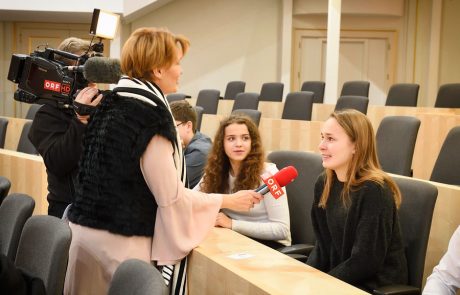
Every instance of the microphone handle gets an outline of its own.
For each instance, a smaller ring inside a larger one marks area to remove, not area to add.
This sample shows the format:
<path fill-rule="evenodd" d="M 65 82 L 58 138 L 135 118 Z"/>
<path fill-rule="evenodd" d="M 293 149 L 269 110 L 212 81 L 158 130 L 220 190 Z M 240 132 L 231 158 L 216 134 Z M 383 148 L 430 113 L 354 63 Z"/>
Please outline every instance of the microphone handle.
<path fill-rule="evenodd" d="M 256 192 L 257 192 L 263 195 L 267 194 L 270 190 L 268 186 L 266 185 L 264 185 L 262 186 L 257 189 L 256 188 Z"/>

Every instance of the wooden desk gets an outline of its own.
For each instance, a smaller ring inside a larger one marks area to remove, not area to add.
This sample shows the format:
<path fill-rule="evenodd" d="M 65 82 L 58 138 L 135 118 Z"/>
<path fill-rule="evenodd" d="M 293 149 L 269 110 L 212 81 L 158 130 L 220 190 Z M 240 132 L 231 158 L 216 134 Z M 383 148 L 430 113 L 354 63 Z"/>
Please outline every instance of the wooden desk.
<path fill-rule="evenodd" d="M 207 238 L 197 248 L 192 251 L 188 267 L 189 279 L 189 291 L 191 295 L 212 294 L 284 294 L 313 294 L 318 295 L 325 294 L 367 294 L 367 293 L 335 278 L 295 260 L 279 252 L 254 241 L 229 229 L 214 228 Z M 231 257 L 239 257 L 242 259 L 235 259 Z"/>

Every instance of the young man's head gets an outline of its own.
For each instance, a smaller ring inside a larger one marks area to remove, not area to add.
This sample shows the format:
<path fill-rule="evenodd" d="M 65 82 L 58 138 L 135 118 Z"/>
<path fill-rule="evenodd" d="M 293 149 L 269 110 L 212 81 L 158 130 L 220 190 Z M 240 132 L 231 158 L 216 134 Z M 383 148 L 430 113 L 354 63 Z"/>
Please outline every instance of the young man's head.
<path fill-rule="evenodd" d="M 196 125 L 197 117 L 195 109 L 185 100 L 181 100 L 179 101 L 175 101 L 170 104 L 170 107 L 175 120 L 176 125 L 180 136 L 183 142 L 184 146 L 188 145 L 194 136 L 196 131 Z"/>

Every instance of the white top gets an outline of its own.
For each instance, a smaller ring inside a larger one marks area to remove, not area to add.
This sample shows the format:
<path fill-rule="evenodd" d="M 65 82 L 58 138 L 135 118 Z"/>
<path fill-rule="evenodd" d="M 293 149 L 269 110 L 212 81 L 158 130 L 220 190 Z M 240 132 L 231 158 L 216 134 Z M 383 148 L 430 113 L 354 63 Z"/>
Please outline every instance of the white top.
<path fill-rule="evenodd" d="M 433 269 L 433 273 L 427 278 L 427 282 L 423 291 L 422 295 L 455 295 L 457 290 L 460 288 L 460 225 L 451 237 L 447 251 L 440 261 L 438 265 Z"/>
<path fill-rule="evenodd" d="M 227 209 L 221 209 L 228 217 L 232 219 L 232 230 L 247 236 L 264 240 L 273 240 L 287 246 L 291 245 L 290 221 L 288 204 L 286 191 L 283 187 L 284 195 L 276 199 L 269 193 L 265 194 L 264 198 L 259 204 L 255 204 L 253 208 L 248 212 L 238 212 Z M 279 171 L 274 163 L 266 163 L 264 169 L 263 174 L 267 172 L 273 175 Z M 230 191 L 233 188 L 235 177 L 229 175 L 229 181 Z M 199 191 L 202 180 L 193 189 Z M 261 180 L 261 185 L 264 183 Z"/>

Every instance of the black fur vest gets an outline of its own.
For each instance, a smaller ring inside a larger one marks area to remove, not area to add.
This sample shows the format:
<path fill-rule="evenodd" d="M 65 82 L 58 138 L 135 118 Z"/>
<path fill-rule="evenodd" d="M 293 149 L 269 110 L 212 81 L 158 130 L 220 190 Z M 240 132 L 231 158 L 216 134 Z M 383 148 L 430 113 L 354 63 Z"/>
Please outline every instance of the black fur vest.
<path fill-rule="evenodd" d="M 84 148 L 77 180 L 76 199 L 69 212 L 69 220 L 74 223 L 93 228 L 107 230 L 113 233 L 129 236 L 153 236 L 157 205 L 154 198 L 145 181 L 140 168 L 140 158 L 153 136 L 157 134 L 163 136 L 172 142 L 176 141 L 176 133 L 171 116 L 164 105 L 154 107 L 142 101 L 109 93 L 104 99 L 101 105 L 93 116 L 86 130 L 84 141 Z"/>

